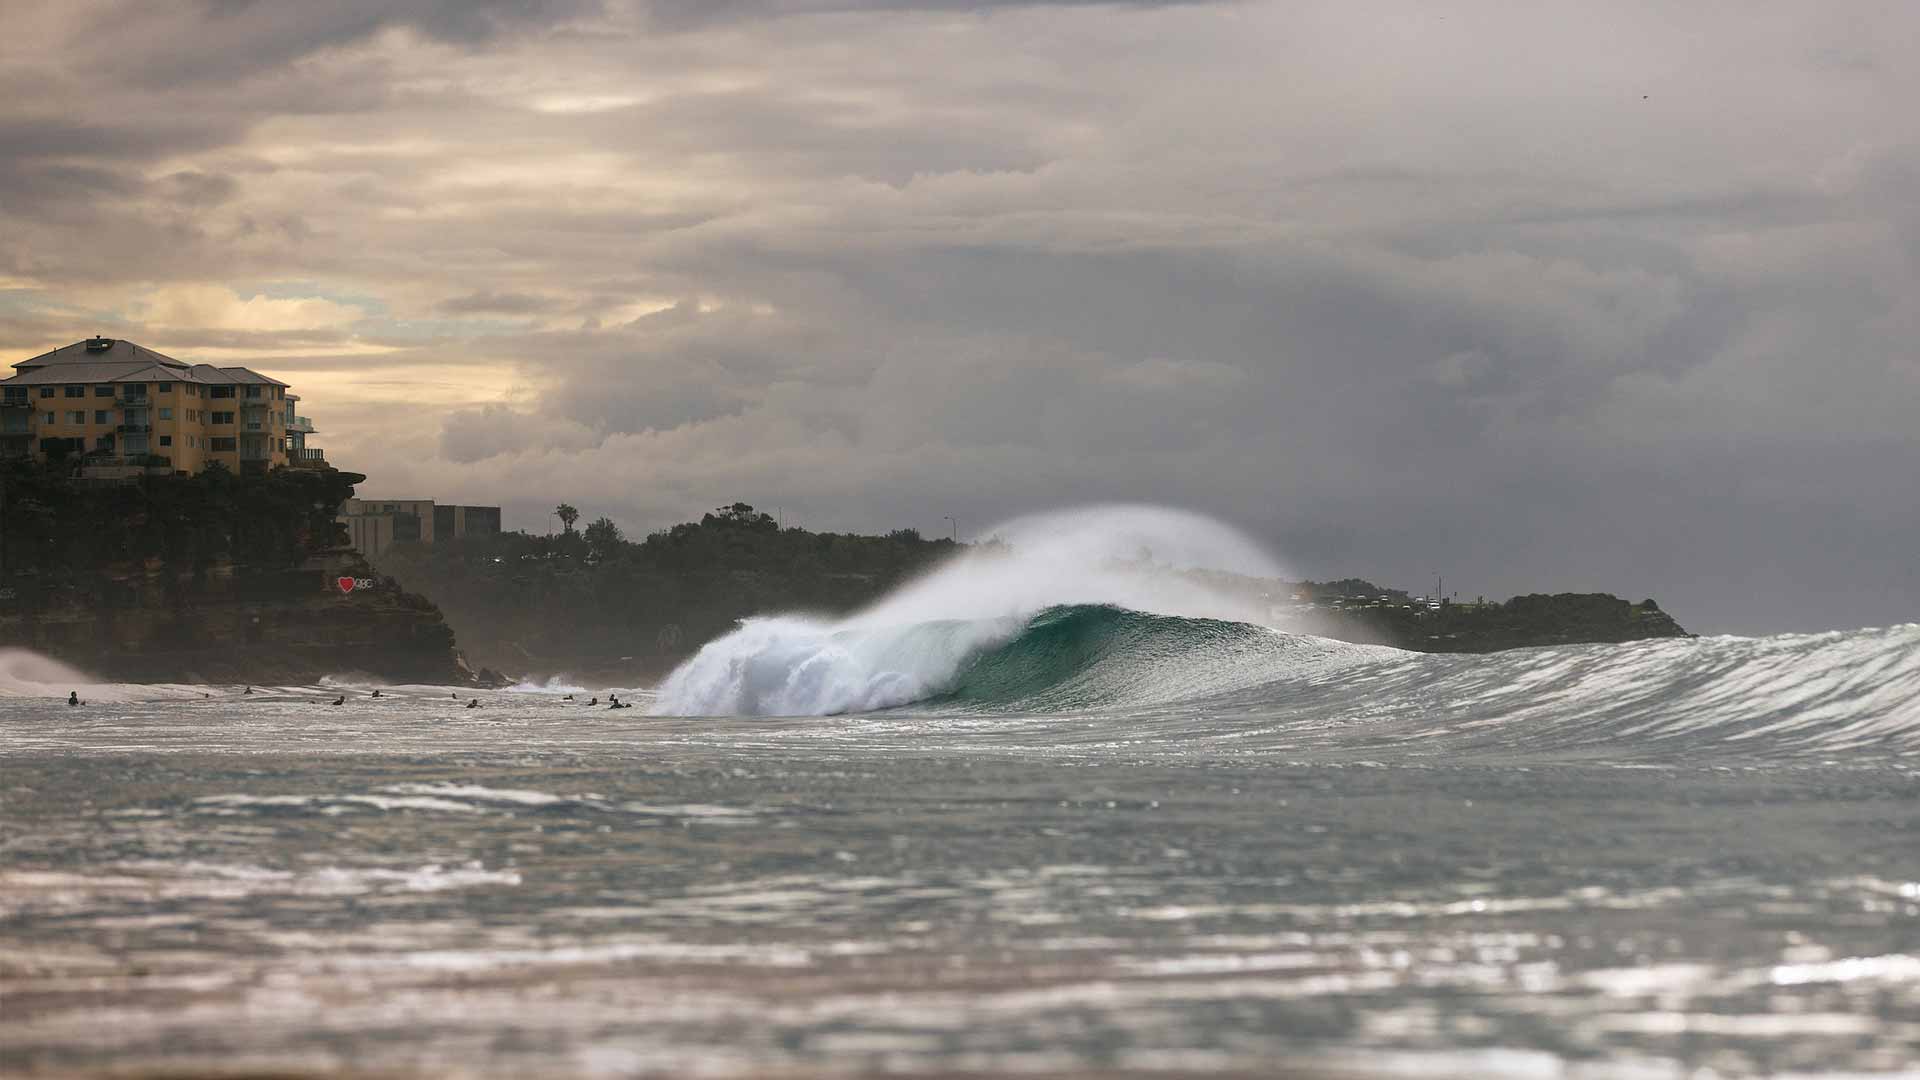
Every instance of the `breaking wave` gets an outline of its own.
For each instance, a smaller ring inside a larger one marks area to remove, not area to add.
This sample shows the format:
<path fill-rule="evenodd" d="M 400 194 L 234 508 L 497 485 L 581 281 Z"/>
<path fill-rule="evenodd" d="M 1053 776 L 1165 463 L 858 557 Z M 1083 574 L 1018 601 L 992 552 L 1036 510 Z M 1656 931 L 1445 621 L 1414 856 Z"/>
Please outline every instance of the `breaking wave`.
<path fill-rule="evenodd" d="M 1143 506 L 1106 506 L 1016 519 L 993 530 L 1007 545 L 984 545 L 893 593 L 868 610 L 841 621 L 782 615 L 748 620 L 735 632 L 706 646 L 664 681 L 653 711 L 669 715 L 812 715 L 866 711 L 915 703 L 955 689 L 955 680 L 988 651 L 1031 631 L 1030 621 L 1043 610 L 1103 605 L 1184 617 L 1254 622 L 1263 614 L 1240 599 L 1215 592 L 1163 570 L 1216 567 L 1261 577 L 1280 578 L 1285 572 L 1250 539 L 1217 522 L 1193 513 Z"/>
<path fill-rule="evenodd" d="M 1039 542 L 1014 540 L 1014 556 L 962 558 L 852 618 L 837 621 L 786 616 L 753 619 L 703 649 L 662 683 L 652 711 L 669 716 L 825 715 L 895 709 L 920 714 L 1036 716 L 1095 713 L 1117 724 L 1193 740 L 1232 739 L 1251 749 L 1395 747 L 1407 753 L 1541 751 L 1634 756 L 1709 744 L 1719 752 L 1911 753 L 1920 749 L 1920 625 L 1762 638 L 1717 637 L 1523 649 L 1488 655 L 1429 655 L 1287 633 L 1261 625 L 1231 598 L 1216 596 L 1178 576 L 1140 574 L 1125 553 L 1176 537 L 1183 557 L 1256 551 L 1236 534 L 1200 517 L 1129 508 L 1039 519 Z"/>
<path fill-rule="evenodd" d="M 1234 738 L 1249 749 L 1343 746 L 1479 752 L 1593 749 L 1615 757 L 1707 743 L 1728 751 L 1920 752 L 1920 625 L 1756 639 L 1729 637 L 1524 649 L 1489 655 L 1430 655 L 1291 634 L 1242 622 L 1150 614 L 1111 606 L 1075 605 L 1051 608 L 1018 623 L 943 621 L 887 630 L 839 628 L 795 619 L 755 619 L 734 635 L 710 645 L 663 685 L 654 711 L 674 715 L 814 715 L 894 709 L 923 713 L 1025 716 L 1098 713 L 1124 724 L 1144 713 L 1194 739 Z"/>

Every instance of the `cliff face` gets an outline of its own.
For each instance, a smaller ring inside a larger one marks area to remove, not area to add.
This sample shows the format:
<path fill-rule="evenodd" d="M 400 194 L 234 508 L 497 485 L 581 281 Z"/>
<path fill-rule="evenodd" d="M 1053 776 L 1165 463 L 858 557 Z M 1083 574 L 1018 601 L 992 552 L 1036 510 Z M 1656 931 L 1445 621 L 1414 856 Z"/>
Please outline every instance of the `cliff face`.
<path fill-rule="evenodd" d="M 146 478 L 130 484 L 89 484 L 56 467 L 0 461 L 0 568 L 0 644 L 27 647 L 105 678 L 121 681 L 307 682 L 327 674 L 365 673 L 393 681 L 448 683 L 471 681 L 453 648 L 453 633 L 433 604 L 377 573 L 344 542 L 333 515 L 362 475 L 327 470 L 278 470 L 261 477 L 237 477 L 216 469 L 194 476 Z"/>
<path fill-rule="evenodd" d="M 168 682 L 311 682 L 325 675 L 364 673 L 394 682 L 468 683 L 472 678 L 454 651 L 454 634 L 432 603 L 378 574 L 351 548 L 315 553 L 295 568 L 260 574 L 217 563 L 196 577 L 173 574 L 162 566 L 135 565 L 104 568 L 89 587 L 13 585 L 14 596 L 0 600 L 0 644 L 24 646 L 115 681 Z"/>

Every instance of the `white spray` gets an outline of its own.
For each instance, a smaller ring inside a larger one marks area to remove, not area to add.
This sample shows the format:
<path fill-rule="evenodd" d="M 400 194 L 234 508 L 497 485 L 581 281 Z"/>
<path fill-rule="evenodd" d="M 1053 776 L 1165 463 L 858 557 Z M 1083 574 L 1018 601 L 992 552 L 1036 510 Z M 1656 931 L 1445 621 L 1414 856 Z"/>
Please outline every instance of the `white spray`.
<path fill-rule="evenodd" d="M 950 684 L 970 657 L 1017 634 L 1033 614 L 1055 605 L 1106 604 L 1169 615 L 1261 622 L 1264 612 L 1166 570 L 1217 569 L 1256 577 L 1281 578 L 1284 572 L 1257 543 L 1215 520 L 1193 513 L 1156 507 L 1119 505 L 1093 507 L 1018 518 L 988 532 L 1007 546 L 965 553 L 853 616 L 835 620 L 790 615 L 749 619 L 737 631 L 705 646 L 662 683 L 653 711 L 663 715 L 820 715 L 885 708 L 922 699 Z"/>

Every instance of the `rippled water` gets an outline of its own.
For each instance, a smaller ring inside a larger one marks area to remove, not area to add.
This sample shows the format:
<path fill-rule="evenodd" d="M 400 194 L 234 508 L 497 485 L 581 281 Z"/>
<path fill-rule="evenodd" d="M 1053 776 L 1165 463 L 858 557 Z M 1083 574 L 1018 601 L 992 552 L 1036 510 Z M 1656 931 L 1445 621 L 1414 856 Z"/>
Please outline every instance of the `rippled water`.
<path fill-rule="evenodd" d="M 1920 759 L 1899 735 L 1912 718 L 1903 700 L 1848 718 L 1837 741 L 1807 740 L 1791 714 L 1726 715 L 1703 736 L 1681 711 L 1624 736 L 1601 703 L 1553 705 L 1611 653 L 1559 650 L 1516 657 L 1540 675 L 1518 704 L 1518 674 L 1473 687 L 1474 660 L 1431 661 L 1424 682 L 1399 667 L 1268 697 L 1026 717 L 975 710 L 808 719 L 667 719 L 587 708 L 542 693 L 494 694 L 473 711 L 426 689 L 330 707 L 313 691 L 69 708 L 46 699 L 0 701 L 0 1073 L 271 1071 L 446 1075 L 1241 1074 L 1639 1077 L 1894 1074 L 1920 1067 Z M 1676 642 L 1624 654 L 1643 665 L 1679 664 Z"/>

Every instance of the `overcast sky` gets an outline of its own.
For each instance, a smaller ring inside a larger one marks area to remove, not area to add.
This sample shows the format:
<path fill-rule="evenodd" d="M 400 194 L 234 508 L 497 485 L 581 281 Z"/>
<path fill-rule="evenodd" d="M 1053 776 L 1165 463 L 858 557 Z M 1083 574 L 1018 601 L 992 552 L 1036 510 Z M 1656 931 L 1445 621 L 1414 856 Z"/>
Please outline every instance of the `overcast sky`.
<path fill-rule="evenodd" d="M 812 528 L 978 531 L 1010 515 L 1088 501 L 1152 501 L 1213 513 L 1262 539 L 1296 572 L 1488 595 L 1577 588 L 1655 597 L 1693 630 L 1752 634 L 1920 619 L 1920 6 L 1904 3 L 999 3 L 956 0 L 388 0 L 0 3 L 0 347 L 9 363 L 100 331 L 189 360 L 248 364 L 292 382 L 334 463 L 372 476 L 362 493 L 505 505 L 509 525 L 541 530 L 561 498 L 640 534 L 741 498 Z"/>

